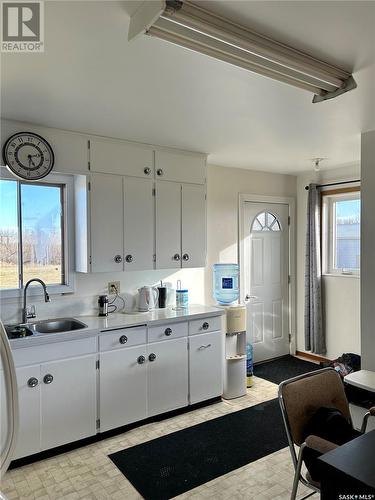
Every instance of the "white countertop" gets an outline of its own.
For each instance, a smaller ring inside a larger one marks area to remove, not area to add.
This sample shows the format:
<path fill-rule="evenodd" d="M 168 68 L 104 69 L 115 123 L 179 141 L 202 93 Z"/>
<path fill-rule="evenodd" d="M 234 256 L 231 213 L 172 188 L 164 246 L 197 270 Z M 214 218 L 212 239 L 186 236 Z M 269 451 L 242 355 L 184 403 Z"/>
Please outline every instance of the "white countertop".
<path fill-rule="evenodd" d="M 221 315 L 225 313 L 224 309 L 203 305 L 190 305 L 187 309 L 181 310 L 176 310 L 172 308 L 157 309 L 147 312 L 121 313 L 112 313 L 105 317 L 100 317 L 92 315 L 88 316 L 73 316 L 88 326 L 83 329 L 68 332 L 64 332 L 45 334 L 27 337 L 19 339 L 11 339 L 10 342 L 12 349 L 28 347 L 44 344 L 89 337 L 97 334 L 102 331 L 144 325 L 148 326 L 180 321 L 186 321 L 190 319 L 197 319 Z"/>
<path fill-rule="evenodd" d="M 349 374 L 344 377 L 345 382 L 349 384 L 360 388 L 369 391 L 375 392 L 375 372 L 367 370 L 358 370 L 360 371 L 353 372 Z"/>

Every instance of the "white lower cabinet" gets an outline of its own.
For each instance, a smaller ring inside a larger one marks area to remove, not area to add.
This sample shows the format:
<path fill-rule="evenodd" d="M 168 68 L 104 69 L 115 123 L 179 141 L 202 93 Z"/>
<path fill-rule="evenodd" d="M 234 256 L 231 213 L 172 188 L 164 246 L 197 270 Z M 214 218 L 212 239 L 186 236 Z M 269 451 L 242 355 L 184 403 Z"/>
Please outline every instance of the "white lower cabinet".
<path fill-rule="evenodd" d="M 99 394 L 100 408 L 100 428 L 101 432 L 128 424 L 146 418 L 147 414 L 147 380 L 146 345 L 142 345 L 135 347 L 127 347 L 113 351 L 109 351 L 100 354 L 100 390 Z"/>
<path fill-rule="evenodd" d="M 155 415 L 188 405 L 188 367 L 187 344 L 187 337 L 153 343 L 152 345 L 148 345 L 148 410 L 149 416 Z"/>
<path fill-rule="evenodd" d="M 195 335 L 189 338 L 189 369 L 190 391 L 190 404 L 192 404 L 222 395 L 223 385 L 223 379 L 222 375 L 223 365 L 222 359 L 223 353 L 223 339 L 221 331 L 217 331 L 210 333 Z"/>
<path fill-rule="evenodd" d="M 19 432 L 15 454 L 15 458 L 19 458 L 90 436 L 96 434 L 96 355 L 87 356 L 16 368 L 19 393 Z"/>

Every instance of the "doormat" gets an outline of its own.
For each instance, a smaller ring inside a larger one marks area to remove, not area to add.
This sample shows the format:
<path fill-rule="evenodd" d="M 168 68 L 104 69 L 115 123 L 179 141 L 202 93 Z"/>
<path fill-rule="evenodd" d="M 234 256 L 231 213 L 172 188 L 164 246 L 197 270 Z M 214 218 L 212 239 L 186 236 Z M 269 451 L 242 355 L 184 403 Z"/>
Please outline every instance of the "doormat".
<path fill-rule="evenodd" d="M 254 375 L 274 383 L 279 384 L 285 380 L 313 371 L 323 368 L 318 364 L 303 360 L 290 355 L 288 355 L 277 359 L 258 364 L 254 366 Z"/>

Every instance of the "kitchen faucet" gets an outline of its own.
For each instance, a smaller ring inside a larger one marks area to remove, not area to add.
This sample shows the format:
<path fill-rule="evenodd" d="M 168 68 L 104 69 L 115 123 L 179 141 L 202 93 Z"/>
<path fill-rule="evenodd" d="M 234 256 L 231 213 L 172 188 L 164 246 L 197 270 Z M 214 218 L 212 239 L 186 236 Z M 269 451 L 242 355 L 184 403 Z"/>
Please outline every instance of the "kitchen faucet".
<path fill-rule="evenodd" d="M 28 310 L 26 303 L 27 287 L 33 282 L 38 282 L 43 287 L 44 293 L 44 298 L 45 302 L 50 302 L 50 298 L 48 293 L 47 292 L 46 284 L 40 279 L 38 278 L 31 278 L 26 284 L 24 288 L 24 297 L 23 301 L 22 318 L 22 323 L 26 323 L 28 318 L 29 319 L 37 317 L 36 316 L 35 306 L 32 306 L 32 310 Z"/>

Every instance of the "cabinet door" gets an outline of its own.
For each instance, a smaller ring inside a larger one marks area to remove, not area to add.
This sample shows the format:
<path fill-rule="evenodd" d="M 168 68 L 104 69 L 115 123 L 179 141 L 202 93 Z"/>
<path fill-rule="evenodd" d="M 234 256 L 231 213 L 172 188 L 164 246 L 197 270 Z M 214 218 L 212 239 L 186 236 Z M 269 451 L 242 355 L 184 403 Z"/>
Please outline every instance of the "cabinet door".
<path fill-rule="evenodd" d="M 41 387 L 40 372 L 40 365 L 34 365 L 18 368 L 16 369 L 19 400 L 19 428 L 17 442 L 14 457 L 16 459 L 40 452 L 41 447 L 41 437 L 40 433 L 41 425 L 40 398 Z"/>
<path fill-rule="evenodd" d="M 153 269 L 154 265 L 153 257 L 154 253 L 154 198 L 152 193 L 153 187 L 153 181 L 146 179 L 124 177 L 124 240 L 125 244 L 124 253 L 124 266 L 125 270 L 144 270 Z"/>
<path fill-rule="evenodd" d="M 206 175 L 206 159 L 205 155 L 194 154 L 186 152 L 159 150 L 155 150 L 155 166 L 156 178 L 162 180 L 178 182 L 184 182 L 200 184 L 204 184 Z"/>
<path fill-rule="evenodd" d="M 158 342 L 148 346 L 148 392 L 149 416 L 155 415 L 188 405 L 188 370 L 187 337 L 174 340 L 169 340 Z"/>
<path fill-rule="evenodd" d="M 91 211 L 90 223 L 91 231 L 91 259 L 92 257 L 91 272 L 123 271 L 123 192 L 122 177 L 113 175 L 97 174 L 92 174 L 91 179 L 90 203 Z"/>
<path fill-rule="evenodd" d="M 221 395 L 223 391 L 223 337 L 221 331 L 193 336 L 189 338 L 189 366 L 190 388 L 190 402 L 191 404 L 206 400 Z"/>
<path fill-rule="evenodd" d="M 118 140 L 102 139 L 90 139 L 90 166 L 92 172 L 111 173 L 121 175 L 126 175 L 153 178 L 154 174 L 153 167 L 153 152 L 152 148 L 140 144 L 127 142 Z"/>
<path fill-rule="evenodd" d="M 41 364 L 41 446 L 42 450 L 51 448 L 96 434 L 96 355 L 87 356 Z"/>
<path fill-rule="evenodd" d="M 181 185 L 177 183 L 167 182 L 156 182 L 156 268 L 160 269 L 181 268 Z"/>
<path fill-rule="evenodd" d="M 205 186 L 191 185 L 184 184 L 182 187 L 182 267 L 204 267 L 206 264 L 206 209 Z"/>
<path fill-rule="evenodd" d="M 99 395 L 100 405 L 100 430 L 102 432 L 144 419 L 147 415 L 147 378 L 146 345 L 141 346 L 125 348 L 100 354 L 100 391 Z"/>

